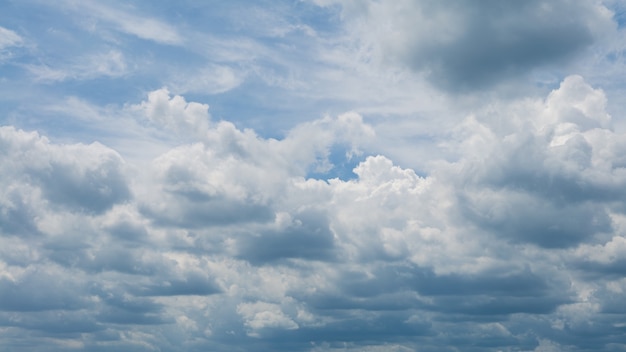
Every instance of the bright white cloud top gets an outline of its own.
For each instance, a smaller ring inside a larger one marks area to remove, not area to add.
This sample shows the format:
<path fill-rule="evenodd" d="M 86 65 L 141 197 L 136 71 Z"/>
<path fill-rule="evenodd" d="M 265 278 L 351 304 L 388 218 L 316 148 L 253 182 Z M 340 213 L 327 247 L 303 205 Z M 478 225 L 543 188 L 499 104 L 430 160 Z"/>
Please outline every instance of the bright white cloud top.
<path fill-rule="evenodd" d="M 182 2 L 62 1 L 52 2 L 6 1 L 0 15 L 0 349 L 12 351 L 489 351 L 626 350 L 626 123 L 623 1 L 354 1 L 350 0 Z"/>

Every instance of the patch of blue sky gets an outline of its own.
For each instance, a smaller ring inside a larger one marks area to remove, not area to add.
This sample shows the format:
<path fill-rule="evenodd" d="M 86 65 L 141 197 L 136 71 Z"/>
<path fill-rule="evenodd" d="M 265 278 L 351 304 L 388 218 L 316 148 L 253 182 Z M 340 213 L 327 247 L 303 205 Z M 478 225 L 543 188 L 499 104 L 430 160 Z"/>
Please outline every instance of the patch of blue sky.
<path fill-rule="evenodd" d="M 353 171 L 358 164 L 365 160 L 366 155 L 362 153 L 356 153 L 352 152 L 350 146 L 340 143 L 332 146 L 329 150 L 325 160 L 321 160 L 310 169 L 306 176 L 309 178 L 324 180 L 332 179 L 336 178 L 345 181 L 356 179 L 358 177 Z"/>
<path fill-rule="evenodd" d="M 613 13 L 613 17 L 619 28 L 623 28 L 626 24 L 626 5 L 623 1 L 617 0 L 613 0 L 611 1 L 607 1 L 606 5 Z"/>

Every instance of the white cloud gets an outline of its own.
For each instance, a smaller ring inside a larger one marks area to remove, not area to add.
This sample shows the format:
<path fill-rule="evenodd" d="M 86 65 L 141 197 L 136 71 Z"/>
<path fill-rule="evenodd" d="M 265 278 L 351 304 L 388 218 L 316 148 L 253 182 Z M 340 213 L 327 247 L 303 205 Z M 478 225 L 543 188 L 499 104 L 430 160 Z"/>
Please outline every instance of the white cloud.
<path fill-rule="evenodd" d="M 210 116 L 208 112 L 209 105 L 193 102 L 187 103 L 183 97 L 179 95 L 170 98 L 170 94 L 166 87 L 158 90 L 150 92 L 148 96 L 148 101 L 144 101 L 139 105 L 134 105 L 129 108 L 131 110 L 140 111 L 151 121 L 161 128 L 172 131 L 181 136 L 191 136 L 197 138 L 202 138 L 207 132 L 210 120 Z"/>
<path fill-rule="evenodd" d="M 283 140 L 263 139 L 251 130 L 239 130 L 230 122 L 222 121 L 215 124 L 209 124 L 208 106 L 195 103 L 187 103 L 180 95 L 170 98 L 168 92 L 163 89 L 150 93 L 148 101 L 130 108 L 139 109 L 162 129 L 179 132 L 183 141 L 197 140 L 201 142 L 184 145 L 173 149 L 154 160 L 151 173 L 155 177 L 156 185 L 164 193 L 155 193 L 153 189 L 143 189 L 147 197 L 143 210 L 165 224 L 189 227 L 200 227 L 245 222 L 267 222 L 274 218 L 273 208 L 294 179 L 303 177 L 310 171 L 323 171 L 333 166 L 328 157 L 331 147 L 337 144 L 344 145 L 349 155 L 358 154 L 360 146 L 366 144 L 368 139 L 373 137 L 373 131 L 358 114 L 348 113 L 335 118 L 328 117 L 301 125 L 289 132 Z"/>
<path fill-rule="evenodd" d="M 613 333 L 626 285 L 618 273 L 623 269 L 623 199 L 626 180 L 623 135 L 613 130 L 604 93 L 572 75 L 545 98 L 503 102 L 476 111 L 447 136 L 450 160 L 422 153 L 429 168 L 422 174 L 374 151 L 378 130 L 355 111 L 295 125 L 282 139 L 267 138 L 227 121 L 212 121 L 207 104 L 190 101 L 163 88 L 148 93 L 147 100 L 108 112 L 142 121 L 131 127 L 138 135 L 177 134 L 161 143 L 162 153 L 150 160 L 126 161 L 117 151 L 101 144 L 59 144 L 37 134 L 8 126 L 0 128 L 0 287 L 0 323 L 20 333 L 0 346 L 10 348 L 13 342 L 45 343 L 39 332 L 71 336 L 68 343 L 88 349 L 105 348 L 117 349 L 224 350 L 230 345 L 278 350 L 386 349 L 436 348 L 452 343 L 457 347 L 477 343 L 476 349 L 515 346 L 528 350 L 581 344 L 580 332 L 592 331 L 597 349 L 617 341 Z M 328 177 L 337 158 L 355 163 L 353 179 Z M 104 112 L 74 100 L 75 109 L 101 120 Z M 43 285 L 47 285 L 50 300 L 42 299 Z M 381 346 L 381 341 L 399 342 Z"/>
<path fill-rule="evenodd" d="M 557 121 L 551 120 L 539 122 L 544 124 L 553 123 L 571 123 L 576 125 L 584 131 L 596 128 L 600 128 L 607 129 L 611 127 L 611 117 L 606 111 L 606 97 L 603 91 L 599 89 L 594 89 L 586 83 L 582 77 L 576 75 L 565 78 L 558 90 L 554 90 L 548 97 L 546 101 L 547 109 L 544 115 L 546 119 L 554 118 L 558 119 Z"/>
<path fill-rule="evenodd" d="M 84 80 L 93 79 L 101 77 L 119 77 L 125 75 L 129 72 L 128 65 L 124 56 L 119 50 L 110 50 L 106 52 L 90 55 L 80 58 L 71 63 L 63 63 L 56 67 L 52 67 L 48 65 L 26 65 L 25 68 L 39 81 L 48 82 L 72 80 Z"/>
<path fill-rule="evenodd" d="M 1 52 L 8 48 L 15 46 L 19 46 L 23 44 L 23 39 L 15 32 L 9 29 L 0 26 L 0 52 Z"/>
<path fill-rule="evenodd" d="M 16 56 L 15 52 L 17 48 L 23 47 L 25 44 L 25 40 L 19 35 L 14 31 L 0 26 L 0 65 L 12 58 Z"/>
<path fill-rule="evenodd" d="M 43 197 L 53 204 L 76 211 L 83 211 L 99 213 L 104 212 L 115 204 L 129 199 L 130 193 L 124 173 L 124 162 L 116 152 L 100 144 L 58 146 L 50 143 L 45 137 L 41 137 L 36 133 L 29 133 L 9 127 L 1 127 L 0 132 L 1 143 L 6 147 L 2 156 L 7 161 L 3 164 L 2 172 L 12 177 L 3 182 L 9 191 L 12 187 L 39 187 Z M 27 177 L 28 181 L 25 186 L 17 181 L 16 175 Z"/>
<path fill-rule="evenodd" d="M 121 6 L 115 7 L 92 1 L 84 1 L 76 2 L 71 0 L 66 2 L 70 9 L 73 9 L 108 24 L 112 25 L 116 30 L 139 37 L 139 38 L 154 41 L 162 44 L 179 45 L 184 42 L 183 36 L 179 34 L 176 28 L 168 24 L 157 19 L 143 16 L 135 14 L 136 10 L 134 8 Z"/>
<path fill-rule="evenodd" d="M 299 325 L 286 315 L 284 314 L 279 305 L 262 302 L 257 302 L 253 303 L 242 303 L 237 306 L 237 313 L 241 315 L 244 319 L 244 324 L 251 329 L 248 335 L 255 337 L 259 336 L 259 331 L 265 328 L 278 328 L 290 330 L 293 329 L 298 329 Z"/>
<path fill-rule="evenodd" d="M 170 81 L 173 90 L 181 94 L 188 93 L 215 94 L 223 93 L 231 90 L 237 87 L 243 83 L 246 74 L 240 70 L 235 69 L 229 66 L 213 64 L 199 70 L 195 69 L 192 73 L 184 72 L 178 72 L 174 73 Z"/>
<path fill-rule="evenodd" d="M 568 246 L 591 240 L 595 235 L 611 231 L 610 202 L 621 198 L 626 176 L 620 155 L 622 135 L 611 130 L 611 118 L 605 111 L 606 100 L 601 90 L 593 89 L 578 76 L 565 78 L 559 89 L 555 90 L 543 101 L 528 101 L 504 122 L 498 117 L 481 116 L 484 122 L 478 122 L 475 117 L 469 118 L 459 129 L 463 141 L 458 149 L 464 157 L 452 166 L 464 190 L 459 196 L 461 208 L 478 224 L 502 235 L 546 246 Z"/>

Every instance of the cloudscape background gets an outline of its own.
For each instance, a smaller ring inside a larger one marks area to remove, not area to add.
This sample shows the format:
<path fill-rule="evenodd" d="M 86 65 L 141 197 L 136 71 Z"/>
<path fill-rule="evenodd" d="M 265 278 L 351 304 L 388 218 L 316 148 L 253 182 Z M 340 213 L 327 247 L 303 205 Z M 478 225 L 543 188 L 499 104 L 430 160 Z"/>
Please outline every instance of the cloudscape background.
<path fill-rule="evenodd" d="M 0 350 L 19 351 L 624 351 L 626 344 L 626 2 L 619 0 L 484 0 L 386 0 L 78 1 L 5 0 L 0 3 Z"/>

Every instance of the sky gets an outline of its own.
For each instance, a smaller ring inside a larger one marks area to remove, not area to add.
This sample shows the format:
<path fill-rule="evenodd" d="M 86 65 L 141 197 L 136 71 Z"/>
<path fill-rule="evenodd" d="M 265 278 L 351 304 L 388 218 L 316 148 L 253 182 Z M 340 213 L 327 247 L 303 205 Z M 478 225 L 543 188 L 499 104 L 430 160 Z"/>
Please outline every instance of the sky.
<path fill-rule="evenodd" d="M 626 351 L 626 22 L 625 0 L 444 0 L 281 0 L 181 1 L 5 0 L 0 2 L 0 350 L 21 351 Z"/>

